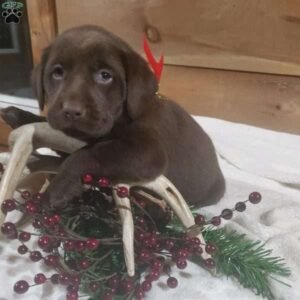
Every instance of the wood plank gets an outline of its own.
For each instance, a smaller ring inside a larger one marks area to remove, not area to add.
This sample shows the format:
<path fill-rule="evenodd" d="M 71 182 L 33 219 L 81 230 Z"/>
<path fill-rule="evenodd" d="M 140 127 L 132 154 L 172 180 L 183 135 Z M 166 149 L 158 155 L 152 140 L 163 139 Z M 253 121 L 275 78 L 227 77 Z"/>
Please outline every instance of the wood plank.
<path fill-rule="evenodd" d="M 59 32 L 74 26 L 89 23 L 101 25 L 125 39 L 137 49 L 141 50 L 142 33 L 146 31 L 153 42 L 153 48 L 157 54 L 164 50 L 166 63 L 173 65 L 198 66 L 223 69 L 240 70 L 268 73 L 300 75 L 300 0 L 273 0 L 255 1 L 233 0 L 185 0 L 136 0 L 130 1 L 116 0 L 112 1 L 94 0 L 85 1 L 77 0 L 65 0 L 63 1 L 56 1 L 58 26 Z"/>
<path fill-rule="evenodd" d="M 29 22 L 30 30 L 31 44 L 33 60 L 33 64 L 36 65 L 40 60 L 43 49 L 48 46 L 50 42 L 54 39 L 57 33 L 56 19 L 56 15 L 55 0 L 27 0 L 26 2 L 28 18 Z"/>
<path fill-rule="evenodd" d="M 189 113 L 200 115 L 213 117 L 235 122 L 243 123 L 274 130 L 287 132 L 296 134 L 300 134 L 300 77 L 272 75 L 232 71 L 215 70 L 199 68 L 167 66 L 163 72 L 160 87 L 160 91 L 182 105 Z"/>
<path fill-rule="evenodd" d="M 10 131 L 11 133 L 11 128 L 5 124 L 3 120 L 2 120 L 0 116 L 0 144 L 3 148 L 3 146 L 8 144 L 8 138 Z"/>

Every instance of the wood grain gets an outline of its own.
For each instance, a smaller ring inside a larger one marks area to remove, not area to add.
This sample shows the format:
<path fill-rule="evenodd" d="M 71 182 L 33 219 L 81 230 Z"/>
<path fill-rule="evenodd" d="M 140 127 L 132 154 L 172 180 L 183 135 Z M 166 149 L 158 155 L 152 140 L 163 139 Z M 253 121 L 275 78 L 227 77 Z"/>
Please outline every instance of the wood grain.
<path fill-rule="evenodd" d="M 214 70 L 199 68 L 167 66 L 164 70 L 160 87 L 160 91 L 180 104 L 188 111 L 193 114 L 213 117 L 235 122 L 253 125 L 274 130 L 300 134 L 300 77 L 272 75 L 232 71 Z"/>
<path fill-rule="evenodd" d="M 56 25 L 56 15 L 55 0 L 27 0 L 26 3 L 30 30 L 31 46 L 32 50 L 33 64 L 36 65 L 40 60 L 43 49 L 46 48 L 55 37 L 57 32 Z"/>
<path fill-rule="evenodd" d="M 117 0 L 91 0 L 87 1 L 75 0 L 65 0 L 63 1 L 56 1 L 58 26 L 59 32 L 74 26 L 89 23 L 101 25 L 121 36 L 137 49 L 141 50 L 142 33 L 146 31 L 154 49 L 157 54 L 164 50 L 166 64 L 177 65 L 194 66 L 268 73 L 300 75 L 300 0 L 266 0 L 262 1 L 226 0 L 185 0 L 133 0 L 129 1 Z"/>
<path fill-rule="evenodd" d="M 5 124 L 3 120 L 2 120 L 0 116 L 0 147 L 4 148 L 4 146 L 8 144 L 8 138 L 10 131 L 11 133 L 11 128 Z"/>

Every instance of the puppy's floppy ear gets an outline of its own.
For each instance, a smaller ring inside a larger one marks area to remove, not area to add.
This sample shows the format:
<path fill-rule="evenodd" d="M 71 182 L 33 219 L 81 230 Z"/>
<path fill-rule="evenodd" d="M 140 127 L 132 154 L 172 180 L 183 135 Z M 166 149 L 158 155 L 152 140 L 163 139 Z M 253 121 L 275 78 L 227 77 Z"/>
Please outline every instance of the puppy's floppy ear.
<path fill-rule="evenodd" d="M 31 77 L 31 81 L 34 93 L 38 100 L 40 110 L 44 110 L 45 101 L 44 80 L 44 70 L 49 54 L 50 50 L 50 46 L 43 50 L 43 53 L 41 58 L 41 62 L 37 65 L 35 67 L 33 70 Z"/>
<path fill-rule="evenodd" d="M 153 100 L 153 98 L 158 89 L 158 83 L 155 76 L 144 59 L 138 54 L 131 50 L 126 53 L 127 92 L 127 110 L 130 118 L 135 119 L 139 118 L 147 109 Z"/>

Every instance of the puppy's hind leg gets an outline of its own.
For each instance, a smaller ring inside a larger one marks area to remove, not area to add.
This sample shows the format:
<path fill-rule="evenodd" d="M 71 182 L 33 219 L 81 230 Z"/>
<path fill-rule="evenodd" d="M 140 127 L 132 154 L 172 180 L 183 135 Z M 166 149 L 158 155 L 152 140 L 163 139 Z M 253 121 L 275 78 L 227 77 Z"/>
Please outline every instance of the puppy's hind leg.
<path fill-rule="evenodd" d="M 2 109 L 0 109 L 0 116 L 10 127 L 14 129 L 26 124 L 34 123 L 39 122 L 45 122 L 47 118 L 40 116 L 36 115 L 27 111 L 19 109 L 19 108 L 13 106 L 9 106 L 9 107 Z"/>

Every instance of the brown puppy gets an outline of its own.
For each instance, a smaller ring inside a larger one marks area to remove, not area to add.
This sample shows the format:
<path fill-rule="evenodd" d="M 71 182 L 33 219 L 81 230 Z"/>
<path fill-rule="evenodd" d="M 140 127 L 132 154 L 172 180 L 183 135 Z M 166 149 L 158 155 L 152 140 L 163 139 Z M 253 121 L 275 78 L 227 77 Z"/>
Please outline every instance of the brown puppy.
<path fill-rule="evenodd" d="M 83 26 L 66 31 L 60 35 L 44 52 L 41 62 L 34 71 L 34 88 L 42 110 L 46 104 L 48 108 L 47 119 L 51 126 L 73 136 L 88 142 L 88 146 L 69 156 L 62 165 L 59 173 L 51 182 L 46 194 L 52 206 L 57 207 L 66 205 L 67 201 L 81 192 L 81 175 L 88 172 L 111 179 L 113 183 L 122 182 L 135 182 L 152 180 L 161 174 L 166 175 L 175 185 L 189 203 L 203 206 L 215 203 L 223 196 L 225 187 L 224 179 L 219 167 L 212 141 L 188 113 L 171 100 L 161 99 L 156 95 L 159 84 L 144 59 L 135 52 L 122 40 L 98 26 Z M 2 110 L 3 117 L 14 127 L 27 123 L 30 118 L 27 113 L 13 109 Z M 37 116 L 32 116 L 32 121 L 38 121 Z"/>

